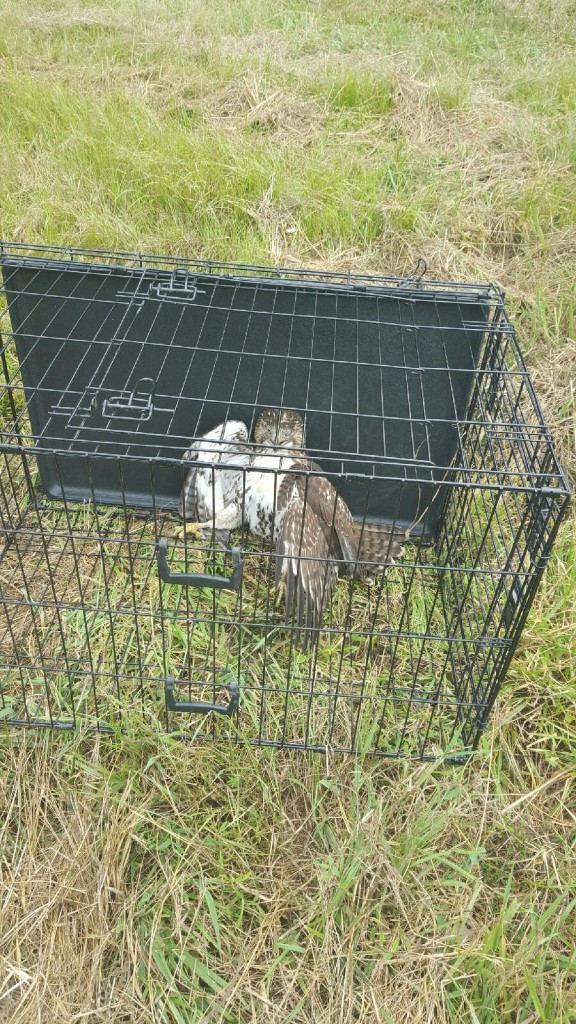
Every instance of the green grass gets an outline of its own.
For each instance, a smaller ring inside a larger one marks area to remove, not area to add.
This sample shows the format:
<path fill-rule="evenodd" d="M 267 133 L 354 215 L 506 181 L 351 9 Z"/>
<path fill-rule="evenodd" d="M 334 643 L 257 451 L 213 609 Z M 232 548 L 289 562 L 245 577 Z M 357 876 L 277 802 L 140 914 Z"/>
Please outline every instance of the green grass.
<path fill-rule="evenodd" d="M 480 751 L 466 767 L 374 763 L 362 754 L 358 759 L 177 743 L 135 714 L 128 735 L 96 740 L 22 733 L 2 738 L 0 748 L 0 1020 L 182 1024 L 260 1021 L 475 1024 L 575 1024 L 576 551 L 573 516 L 564 526 Z M 196 2 L 34 3 L 6 1 L 0 25 L 0 236 L 27 241 L 131 249 L 192 256 L 407 273 L 424 257 L 431 277 L 495 280 L 504 288 L 563 462 L 574 478 L 576 134 L 573 3 L 445 1 L 432 7 L 415 0 L 402 5 L 363 0 Z M 186 636 L 173 633 L 175 654 L 185 649 Z M 65 628 L 83 634 L 71 611 Z M 109 583 L 122 595 L 122 572 Z"/>
<path fill-rule="evenodd" d="M 242 546 L 244 563 L 241 602 L 237 592 L 157 586 L 156 536 L 167 537 L 172 572 L 194 571 L 230 575 L 230 558 L 202 544 L 175 542 L 174 535 L 180 520 L 171 515 L 124 516 L 122 509 L 98 508 L 68 502 L 64 512 L 59 502 L 29 513 L 22 532 L 5 553 L 1 568 L 8 605 L 0 634 L 0 654 L 8 665 L 13 664 L 15 642 L 20 652 L 19 663 L 4 672 L 2 692 L 8 719 L 109 728 L 121 725 L 129 708 L 163 730 L 166 726 L 163 678 L 174 676 L 179 700 L 229 701 L 226 685 L 239 679 L 242 693 L 240 716 L 230 719 L 171 716 L 167 727 L 195 739 L 207 733 L 244 742 L 293 743 L 409 755 L 442 755 L 456 726 L 456 699 L 448 681 L 438 688 L 439 667 L 446 661 L 446 624 L 439 593 L 439 579 L 431 550 L 420 552 L 414 569 L 415 548 L 402 564 L 367 582 L 339 582 L 324 617 L 325 631 L 315 649 L 299 650 L 284 623 L 284 611 L 269 579 L 272 567 L 258 540 L 236 535 L 232 543 Z M 465 742 L 458 730 L 451 743 L 452 754 Z M 441 703 L 437 709 L 422 702 L 435 692 Z M 390 632 L 372 636 L 375 621 Z M 196 682 L 190 695 L 181 678 Z"/>

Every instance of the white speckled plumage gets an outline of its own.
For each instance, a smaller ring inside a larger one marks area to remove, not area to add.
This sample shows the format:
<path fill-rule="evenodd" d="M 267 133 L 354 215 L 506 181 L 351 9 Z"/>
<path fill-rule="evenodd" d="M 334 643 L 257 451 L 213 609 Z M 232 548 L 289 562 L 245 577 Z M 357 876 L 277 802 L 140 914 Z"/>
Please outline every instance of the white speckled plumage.
<path fill-rule="evenodd" d="M 248 444 L 248 431 L 245 424 L 238 420 L 229 420 L 220 424 L 193 442 L 183 457 L 183 462 L 193 464 L 182 488 L 179 509 L 180 513 L 186 521 L 203 525 L 211 529 L 229 531 L 242 525 L 242 504 L 244 485 L 244 469 L 249 466 L 252 449 Z"/>

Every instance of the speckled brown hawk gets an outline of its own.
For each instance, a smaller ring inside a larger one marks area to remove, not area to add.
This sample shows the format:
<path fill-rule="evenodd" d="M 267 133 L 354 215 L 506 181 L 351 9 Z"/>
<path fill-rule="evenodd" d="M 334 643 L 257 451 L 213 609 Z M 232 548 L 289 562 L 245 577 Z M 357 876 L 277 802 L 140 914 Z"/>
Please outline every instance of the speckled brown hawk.
<path fill-rule="evenodd" d="M 257 420 L 254 435 L 258 447 L 253 458 L 247 482 L 246 505 L 247 522 L 252 532 L 269 539 L 276 548 L 276 583 L 284 576 L 286 583 L 286 622 L 294 610 L 297 626 L 304 631 L 296 635 L 306 647 L 320 628 L 326 603 L 338 577 L 338 569 L 351 575 L 359 570 L 356 530 L 349 509 L 317 464 L 308 458 L 304 450 L 304 423 L 300 414 L 291 410 L 266 410 Z"/>
<path fill-rule="evenodd" d="M 304 421 L 299 413 L 291 410 L 269 409 L 259 416 L 254 431 L 255 446 L 248 444 L 248 430 L 243 422 L 231 420 L 218 426 L 192 443 L 182 461 L 193 464 L 182 490 L 179 509 L 186 522 L 183 532 L 213 531 L 221 542 L 227 542 L 230 531 L 244 525 L 255 535 L 268 541 L 276 553 L 276 584 L 284 578 L 286 586 L 286 624 L 294 612 L 298 629 L 296 637 L 305 647 L 317 637 L 327 602 L 339 575 L 362 577 L 366 571 L 380 571 L 402 554 L 406 536 L 384 525 L 353 520 L 349 508 L 319 467 L 306 455 Z"/>

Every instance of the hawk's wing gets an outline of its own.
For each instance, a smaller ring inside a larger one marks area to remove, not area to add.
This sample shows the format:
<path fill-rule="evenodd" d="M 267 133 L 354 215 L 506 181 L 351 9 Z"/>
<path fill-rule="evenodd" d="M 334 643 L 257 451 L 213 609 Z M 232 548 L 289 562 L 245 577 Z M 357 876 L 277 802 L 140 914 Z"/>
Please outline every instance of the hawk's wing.
<path fill-rule="evenodd" d="M 337 564 L 331 556 L 331 532 L 306 499 L 306 477 L 293 477 L 285 476 L 279 489 L 278 502 L 279 510 L 286 509 L 276 546 L 276 583 L 284 571 L 286 575 L 286 623 L 295 609 L 297 626 L 306 628 L 302 646 L 307 646 L 312 636 L 311 630 L 317 631 L 321 625 L 324 608 L 338 577 Z M 308 478 L 308 492 L 312 483 L 315 478 Z"/>
<path fill-rule="evenodd" d="M 373 523 L 353 519 L 347 505 L 326 478 L 315 478 L 320 486 L 316 487 L 309 491 L 307 498 L 323 521 L 334 529 L 334 538 L 332 546 L 334 556 L 344 560 L 346 575 L 364 575 L 366 571 L 382 569 L 401 558 L 410 535 L 410 529 L 402 530 L 389 524 Z M 310 462 L 310 468 L 321 472 L 319 465 Z M 363 563 L 372 563 L 371 567 Z"/>
<path fill-rule="evenodd" d="M 306 502 L 313 510 L 330 534 L 330 548 L 332 556 L 347 563 L 348 572 L 353 573 L 357 565 L 358 557 L 358 539 L 351 513 L 345 502 L 338 494 L 334 487 L 326 477 L 309 477 L 306 493 Z M 309 468 L 317 472 L 321 472 L 321 468 L 316 463 L 309 463 Z"/>
<path fill-rule="evenodd" d="M 217 426 L 192 443 L 181 460 L 186 464 L 200 461 L 203 465 L 192 468 L 187 476 L 182 489 L 179 506 L 181 516 L 190 521 L 204 522 L 212 518 L 215 513 L 234 501 L 243 485 L 242 466 L 248 465 L 251 450 L 245 446 L 248 439 L 248 428 L 240 421 L 230 420 Z M 222 467 L 215 471 L 216 466 Z"/>
<path fill-rule="evenodd" d="M 305 647 L 311 635 L 309 630 L 318 630 L 321 625 L 324 609 L 338 578 L 338 566 L 343 560 L 353 572 L 357 562 L 357 545 L 352 517 L 347 506 L 326 478 L 321 477 L 287 474 L 283 479 L 278 492 L 278 509 L 285 512 L 277 543 L 276 578 L 277 583 L 282 573 L 286 572 L 286 621 L 295 608 L 297 625 L 308 627 L 303 641 Z M 314 463 L 301 463 L 306 468 L 319 469 Z"/>

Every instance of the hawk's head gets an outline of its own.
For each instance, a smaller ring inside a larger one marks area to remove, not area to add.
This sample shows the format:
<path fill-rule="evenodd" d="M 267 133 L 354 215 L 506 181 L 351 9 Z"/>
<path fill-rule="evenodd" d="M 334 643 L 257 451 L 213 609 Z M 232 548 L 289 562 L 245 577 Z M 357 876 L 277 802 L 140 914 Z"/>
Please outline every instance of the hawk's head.
<path fill-rule="evenodd" d="M 267 409 L 259 417 L 254 428 L 254 437 L 257 444 L 300 449 L 305 445 L 305 428 L 303 419 L 298 412 L 291 410 Z"/>

